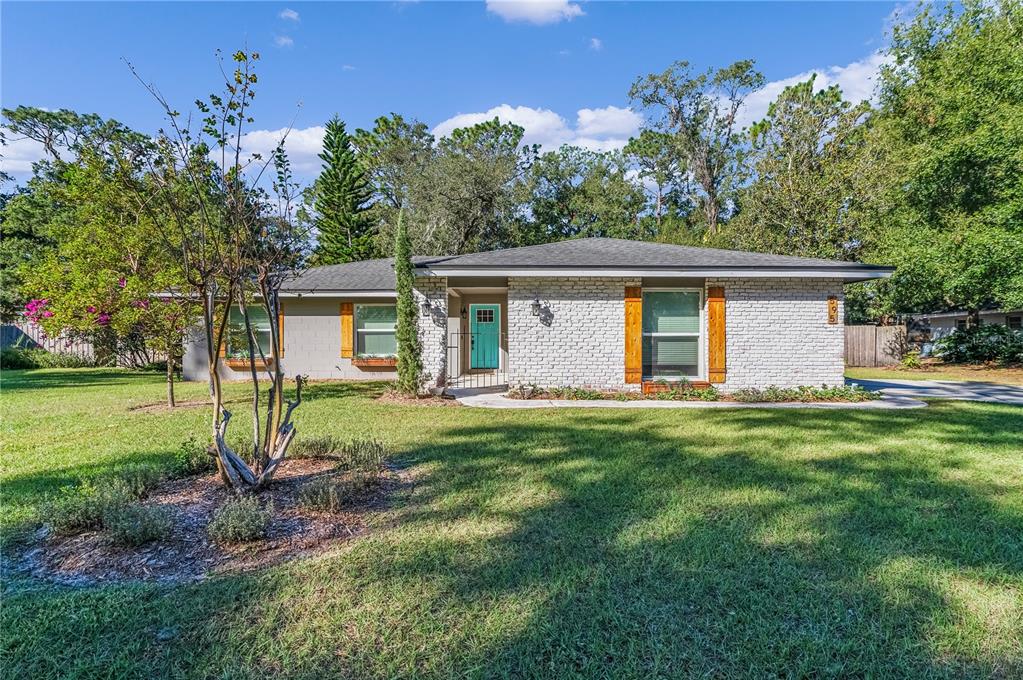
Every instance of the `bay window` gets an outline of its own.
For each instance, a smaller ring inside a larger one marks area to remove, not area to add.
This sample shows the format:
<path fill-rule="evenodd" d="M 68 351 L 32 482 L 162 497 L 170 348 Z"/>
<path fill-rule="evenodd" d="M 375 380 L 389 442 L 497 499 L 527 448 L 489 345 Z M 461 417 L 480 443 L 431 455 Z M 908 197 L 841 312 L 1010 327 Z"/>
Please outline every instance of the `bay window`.
<path fill-rule="evenodd" d="M 699 379 L 702 372 L 701 351 L 701 317 L 702 295 L 699 290 L 644 290 L 642 300 L 643 363 L 643 376 L 652 379 Z"/>
<path fill-rule="evenodd" d="M 356 304 L 354 308 L 355 348 L 355 356 L 360 357 L 393 357 L 397 354 L 396 331 L 396 306 L 392 304 Z"/>

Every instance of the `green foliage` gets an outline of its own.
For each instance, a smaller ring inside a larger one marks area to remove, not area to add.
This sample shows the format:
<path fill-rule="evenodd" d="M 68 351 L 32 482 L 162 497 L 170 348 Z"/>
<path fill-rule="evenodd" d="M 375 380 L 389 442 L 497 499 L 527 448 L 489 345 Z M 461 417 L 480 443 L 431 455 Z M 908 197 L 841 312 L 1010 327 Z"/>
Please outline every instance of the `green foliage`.
<path fill-rule="evenodd" d="M 419 311 L 414 294 L 415 273 L 412 261 L 411 240 L 401 214 L 399 214 L 394 249 L 394 263 L 396 283 L 397 307 L 396 339 L 397 343 L 397 389 L 405 394 L 416 395 L 420 390 L 424 379 L 418 328 Z"/>
<path fill-rule="evenodd" d="M 215 457 L 210 454 L 208 447 L 194 436 L 190 436 L 180 444 L 174 455 L 173 471 L 178 476 L 187 476 L 205 473 L 216 469 Z"/>
<path fill-rule="evenodd" d="M 73 368 L 85 368 L 98 366 L 96 360 L 72 354 L 51 353 L 43 349 L 30 349 L 14 347 L 10 347 L 0 351 L 0 367 L 7 369 Z"/>
<path fill-rule="evenodd" d="M 957 330 L 935 341 L 934 353 L 947 363 L 979 363 L 995 361 L 1005 364 L 1023 363 L 1023 332 L 1014 330 L 999 324 L 970 326 L 969 328 Z"/>
<path fill-rule="evenodd" d="M 247 495 L 229 499 L 216 511 L 208 526 L 208 531 L 211 538 L 218 543 L 238 543 L 258 540 L 265 537 L 273 512 L 273 505 L 269 502 L 265 507 L 255 496 Z"/>
<path fill-rule="evenodd" d="M 874 118 L 869 142 L 877 158 L 875 173 L 884 173 L 873 206 L 874 231 L 868 238 L 871 259 L 898 267 L 891 280 L 878 284 L 886 311 L 923 312 L 952 308 L 976 310 L 990 306 L 1013 308 L 1023 306 L 1023 194 L 1023 62 L 1023 6 L 1016 0 L 988 3 L 972 1 L 960 7 L 924 6 L 910 22 L 895 27 L 889 53 L 890 65 L 882 71 L 880 111 Z"/>
<path fill-rule="evenodd" d="M 133 547 L 164 538 L 169 534 L 172 526 L 172 518 L 168 509 L 158 506 L 125 505 L 112 508 L 104 515 L 103 522 L 105 530 L 114 542 L 124 546 Z"/>
<path fill-rule="evenodd" d="M 336 452 L 342 445 L 341 440 L 333 435 L 316 435 L 312 436 L 304 436 L 297 440 L 289 449 L 289 456 L 293 458 L 330 458 L 335 457 Z"/>
<path fill-rule="evenodd" d="M 327 265 L 369 259 L 376 256 L 375 225 L 367 206 L 373 194 L 361 159 L 357 156 L 352 137 L 347 132 L 343 121 L 335 115 L 326 125 L 323 148 L 319 156 L 324 166 L 311 191 L 315 213 L 314 224 L 318 233 L 317 245 L 312 256 L 312 264 Z"/>
<path fill-rule="evenodd" d="M 144 498 L 150 491 L 158 486 L 166 477 L 166 473 L 159 467 L 148 464 L 133 464 L 120 468 L 112 477 L 116 482 L 124 484 L 133 498 L 138 499 Z"/>
<path fill-rule="evenodd" d="M 299 506 L 312 510 L 330 512 L 338 512 L 344 510 L 353 502 L 356 491 L 351 481 L 340 479 L 333 475 L 322 475 L 302 484 L 297 493 L 297 502 Z"/>
<path fill-rule="evenodd" d="M 734 247 L 744 250 L 829 259 L 855 259 L 863 236 L 855 189 L 864 133 L 863 121 L 870 107 L 865 102 L 856 107 L 844 100 L 837 84 L 820 90 L 815 88 L 815 74 L 809 79 L 786 88 L 769 107 L 766 117 L 750 128 L 751 147 L 748 162 L 755 178 L 739 195 L 740 212 L 728 225 L 728 234 Z"/>
<path fill-rule="evenodd" d="M 380 470 L 388 455 L 387 448 L 379 441 L 372 439 L 356 439 L 340 445 L 336 450 L 337 469 L 344 471 L 353 471 L 357 470 L 370 471 Z"/>
<path fill-rule="evenodd" d="M 652 397 L 659 400 L 680 401 L 716 401 L 720 399 L 720 394 L 716 388 L 712 386 L 702 387 L 696 387 L 686 380 L 682 380 L 677 383 L 674 383 L 668 391 L 654 393 Z"/>
<path fill-rule="evenodd" d="M 911 350 L 903 356 L 900 362 L 901 367 L 908 369 L 918 369 L 922 367 L 919 350 Z"/>
<path fill-rule="evenodd" d="M 652 127 L 671 136 L 672 145 L 695 180 L 689 198 L 700 208 L 706 229 L 712 236 L 716 234 L 741 181 L 743 172 L 743 139 L 735 121 L 746 97 L 764 84 L 764 76 L 755 70 L 753 60 L 742 60 L 727 67 L 694 75 L 688 61 L 677 61 L 661 73 L 653 73 L 635 80 L 628 95 L 651 114 Z"/>
<path fill-rule="evenodd" d="M 799 402 L 859 402 L 880 399 L 882 395 L 878 392 L 869 391 L 858 385 L 827 386 L 823 384 L 821 387 L 803 386 L 788 388 L 769 386 L 763 389 L 745 388 L 737 390 L 729 395 L 733 400 L 744 403 Z"/>
<path fill-rule="evenodd" d="M 602 236 L 620 238 L 642 238 L 643 225 L 637 218 L 644 209 L 645 201 L 642 189 L 628 175 L 629 167 L 622 153 L 596 152 L 564 145 L 560 149 L 542 154 L 531 167 L 529 175 L 530 187 L 529 212 L 533 219 L 520 227 L 520 240 L 529 243 L 542 243 L 580 236 Z"/>
<path fill-rule="evenodd" d="M 48 190 L 51 171 L 47 168 L 39 168 L 42 174 L 30 179 L 26 186 L 18 188 L 14 193 L 0 195 L 0 319 L 7 321 L 14 319 L 31 297 L 23 288 L 24 276 L 27 267 L 54 245 L 49 235 L 49 224 L 61 209 Z"/>
<path fill-rule="evenodd" d="M 79 485 L 62 489 L 56 497 L 47 500 L 41 510 L 42 518 L 55 534 L 71 534 L 91 529 L 100 529 L 103 525 L 104 519 L 108 514 L 129 504 L 136 499 L 127 483 L 114 477 L 92 480 L 83 480 Z"/>

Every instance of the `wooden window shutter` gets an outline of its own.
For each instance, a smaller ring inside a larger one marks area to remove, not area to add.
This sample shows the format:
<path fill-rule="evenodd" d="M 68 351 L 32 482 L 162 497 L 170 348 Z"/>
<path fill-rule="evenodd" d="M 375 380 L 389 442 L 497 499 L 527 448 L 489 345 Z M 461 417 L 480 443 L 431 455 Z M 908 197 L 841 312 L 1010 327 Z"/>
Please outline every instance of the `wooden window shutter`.
<path fill-rule="evenodd" d="M 640 287 L 625 287 L 625 384 L 640 384 L 642 380 L 642 293 Z"/>
<path fill-rule="evenodd" d="M 724 383 L 726 378 L 726 335 L 725 312 L 725 299 L 723 287 L 709 287 L 707 291 L 708 355 L 708 377 L 710 383 Z"/>
<path fill-rule="evenodd" d="M 278 357 L 284 357 L 284 314 L 283 305 L 280 306 L 278 317 Z"/>
<path fill-rule="evenodd" d="M 352 358 L 353 354 L 354 329 L 353 310 L 353 303 L 349 302 L 342 302 L 340 308 L 341 351 L 339 355 L 343 358 Z"/>

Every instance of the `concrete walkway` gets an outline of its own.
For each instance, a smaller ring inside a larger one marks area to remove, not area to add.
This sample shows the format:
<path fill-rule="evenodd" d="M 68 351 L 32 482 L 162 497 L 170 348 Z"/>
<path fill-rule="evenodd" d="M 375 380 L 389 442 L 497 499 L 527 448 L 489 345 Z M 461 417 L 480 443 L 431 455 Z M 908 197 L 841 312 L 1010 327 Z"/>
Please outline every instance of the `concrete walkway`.
<path fill-rule="evenodd" d="M 972 381 L 912 380 L 852 380 L 846 379 L 848 384 L 854 383 L 873 391 L 880 391 L 887 396 L 927 399 L 938 398 L 1023 405 L 1023 387 L 1010 385 Z"/>
<path fill-rule="evenodd" d="M 888 395 L 879 400 L 864 402 L 822 402 L 810 403 L 794 402 L 772 403 L 744 403 L 723 401 L 719 402 L 650 400 L 619 401 L 615 400 L 572 400 L 512 399 L 505 396 L 501 391 L 489 390 L 452 390 L 451 393 L 463 406 L 502 409 L 584 408 L 653 409 L 689 409 L 744 408 L 788 409 L 797 408 L 833 410 L 842 409 L 873 410 L 918 408 L 925 407 L 927 403 L 909 397 Z"/>

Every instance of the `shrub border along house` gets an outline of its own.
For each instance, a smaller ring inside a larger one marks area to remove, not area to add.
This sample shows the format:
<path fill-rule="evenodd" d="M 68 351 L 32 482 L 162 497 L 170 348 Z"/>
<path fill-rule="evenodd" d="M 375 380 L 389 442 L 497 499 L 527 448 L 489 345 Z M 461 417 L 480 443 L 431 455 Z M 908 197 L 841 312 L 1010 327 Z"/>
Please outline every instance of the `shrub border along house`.
<path fill-rule="evenodd" d="M 431 388 L 536 384 L 541 387 L 654 392 L 662 382 L 688 381 L 694 386 L 732 393 L 740 389 L 793 388 L 808 385 L 844 385 L 843 285 L 892 275 L 891 267 L 603 238 L 587 238 L 455 257 L 413 257 L 421 360 Z M 288 370 L 315 378 L 395 379 L 395 275 L 392 260 L 382 259 L 311 268 L 282 285 L 283 362 Z M 190 345 L 184 361 L 185 378 L 205 379 L 204 351 Z M 224 365 L 224 379 L 246 377 Z"/>

